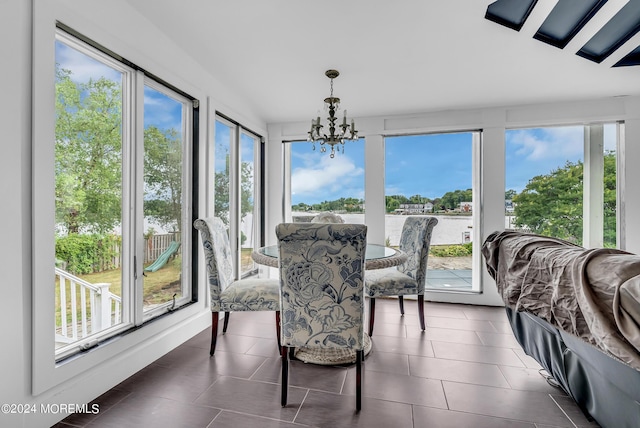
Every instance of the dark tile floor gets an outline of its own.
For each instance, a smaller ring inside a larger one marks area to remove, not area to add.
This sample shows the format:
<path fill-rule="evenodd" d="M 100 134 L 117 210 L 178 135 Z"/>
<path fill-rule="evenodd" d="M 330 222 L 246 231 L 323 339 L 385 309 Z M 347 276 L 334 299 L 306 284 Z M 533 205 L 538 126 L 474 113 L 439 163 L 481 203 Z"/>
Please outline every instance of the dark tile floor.
<path fill-rule="evenodd" d="M 372 427 L 414 428 L 515 427 L 521 428 L 578 427 L 597 427 L 596 423 L 588 420 L 564 392 L 548 384 L 540 373 L 538 364 L 524 353 L 513 337 L 502 308 L 450 304 L 426 303 L 426 332 L 420 332 L 415 300 L 405 302 L 406 315 L 401 318 L 396 300 L 378 299 L 373 347 L 363 366 L 363 401 L 361 413 L 355 413 L 355 367 L 320 366 L 294 361 L 290 367 L 289 403 L 284 409 L 280 405 L 280 362 L 275 339 L 273 313 L 233 313 L 227 334 L 219 338 L 215 357 L 208 357 L 209 331 L 204 331 L 99 397 L 100 412 L 95 415 L 71 415 L 55 427 L 211 427 Z"/>

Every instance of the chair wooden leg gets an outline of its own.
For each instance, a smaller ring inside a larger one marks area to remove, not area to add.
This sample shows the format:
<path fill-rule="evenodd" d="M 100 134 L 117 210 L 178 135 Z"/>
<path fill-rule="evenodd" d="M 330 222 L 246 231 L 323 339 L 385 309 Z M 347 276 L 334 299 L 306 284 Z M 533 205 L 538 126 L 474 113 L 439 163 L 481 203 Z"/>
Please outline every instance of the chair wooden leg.
<path fill-rule="evenodd" d="M 282 346 L 281 349 L 282 374 L 281 385 L 281 406 L 285 407 L 287 403 L 288 383 L 288 350 L 286 346 Z"/>
<path fill-rule="evenodd" d="M 356 410 L 358 413 L 361 409 L 362 393 L 361 394 L 362 386 L 362 362 L 364 355 L 364 351 L 359 349 L 356 353 Z"/>
<path fill-rule="evenodd" d="M 212 330 L 211 334 L 212 334 L 210 350 L 210 356 L 213 356 L 215 351 L 217 339 L 218 326 L 219 314 L 218 312 L 212 312 Z"/>
<path fill-rule="evenodd" d="M 372 336 L 374 324 L 375 316 L 375 298 L 370 298 L 369 301 L 369 333 L 368 333 L 370 337 Z"/>
<path fill-rule="evenodd" d="M 281 326 L 280 311 L 275 311 L 276 329 L 276 333 L 278 349 L 280 350 L 281 348 Z"/>
<path fill-rule="evenodd" d="M 418 306 L 419 318 L 422 332 L 423 331 L 425 330 L 425 326 L 424 305 L 424 295 L 418 295 Z"/>
<path fill-rule="evenodd" d="M 225 312 L 223 327 L 223 331 L 222 329 L 223 334 L 225 334 L 227 330 L 229 320 L 230 316 L 230 312 L 226 311 L 228 312 Z"/>
<path fill-rule="evenodd" d="M 403 316 L 405 312 L 404 311 L 404 305 L 403 296 L 398 296 L 398 300 L 401 314 Z"/>

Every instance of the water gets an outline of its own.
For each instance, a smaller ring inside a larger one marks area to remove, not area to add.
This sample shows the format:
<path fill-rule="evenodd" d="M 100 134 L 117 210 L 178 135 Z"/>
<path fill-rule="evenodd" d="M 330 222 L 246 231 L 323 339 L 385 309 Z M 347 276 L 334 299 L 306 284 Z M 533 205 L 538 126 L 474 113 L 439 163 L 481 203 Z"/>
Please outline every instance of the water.
<path fill-rule="evenodd" d="M 460 244 L 466 242 L 470 242 L 472 238 L 472 228 L 473 220 L 471 216 L 457 216 L 431 215 L 438 219 L 438 224 L 434 227 L 431 240 L 431 245 Z M 401 232 L 405 221 L 408 216 L 396 215 L 385 215 L 385 234 L 391 246 L 396 246 L 399 244 Z M 364 223 L 364 214 L 341 214 L 345 222 Z"/>
<path fill-rule="evenodd" d="M 439 220 L 433 231 L 431 242 L 432 245 L 444 245 L 459 244 L 473 241 L 473 235 L 472 230 L 473 220 L 471 216 L 461 216 L 431 215 Z M 391 246 L 398 246 L 401 233 L 404 222 L 408 216 L 396 215 L 385 215 L 385 226 L 386 236 L 389 240 Z M 252 247 L 251 237 L 252 219 L 252 215 L 248 214 L 241 224 L 241 228 L 248 240 L 244 243 L 243 247 Z M 344 218 L 346 223 L 364 223 L 364 214 L 339 214 Z M 505 229 L 513 227 L 513 216 L 505 216 Z M 297 212 L 293 212 L 291 216 L 312 217 L 316 214 Z"/>
<path fill-rule="evenodd" d="M 431 215 L 439 220 L 433 231 L 431 242 L 432 245 L 460 244 L 472 241 L 472 228 L 473 220 L 471 216 L 459 216 Z M 401 232 L 405 221 L 408 216 L 396 215 L 385 215 L 385 234 L 389 241 L 391 246 L 396 246 L 399 244 Z M 344 219 L 346 223 L 364 223 L 364 214 L 340 214 Z M 294 216 L 301 215 L 305 216 L 310 215 L 305 213 L 293 213 Z"/>

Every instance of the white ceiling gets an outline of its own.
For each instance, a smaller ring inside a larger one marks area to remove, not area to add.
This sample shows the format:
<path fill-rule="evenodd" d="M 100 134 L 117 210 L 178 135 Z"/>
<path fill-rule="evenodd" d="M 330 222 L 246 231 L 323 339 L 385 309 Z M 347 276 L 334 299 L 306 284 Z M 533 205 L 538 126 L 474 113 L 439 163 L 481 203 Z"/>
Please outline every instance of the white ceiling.
<path fill-rule="evenodd" d="M 251 101 L 259 115 L 268 123 L 307 120 L 323 107 L 323 99 L 329 95 L 329 80 L 324 71 L 333 67 L 341 72 L 334 85 L 334 95 L 340 97 L 350 116 L 379 116 L 503 105 L 514 105 L 628 95 L 640 95 L 640 67 L 610 67 L 615 62 L 640 44 L 638 34 L 608 59 L 599 65 L 574 54 L 627 0 L 610 0 L 567 48 L 561 50 L 531 38 L 557 0 L 540 0 L 521 31 L 517 32 L 483 18 L 490 0 L 325 0 L 321 2 L 300 0 L 125 0 L 222 82 Z"/>

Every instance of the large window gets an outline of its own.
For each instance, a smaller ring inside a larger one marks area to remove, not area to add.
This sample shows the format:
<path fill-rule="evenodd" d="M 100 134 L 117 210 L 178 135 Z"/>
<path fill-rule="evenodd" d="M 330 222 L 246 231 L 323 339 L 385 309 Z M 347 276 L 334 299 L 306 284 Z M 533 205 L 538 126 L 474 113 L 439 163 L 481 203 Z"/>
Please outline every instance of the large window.
<path fill-rule="evenodd" d="M 347 223 L 364 223 L 365 202 L 364 197 L 365 190 L 364 171 L 364 137 L 356 141 L 345 142 L 344 152 L 336 150 L 335 158 L 331 158 L 327 152 L 322 153 L 316 144 L 315 151 L 312 143 L 302 141 L 289 143 L 290 164 L 290 190 L 291 216 L 294 222 L 308 220 L 318 213 L 327 211 L 336 213 L 343 217 Z"/>
<path fill-rule="evenodd" d="M 57 359 L 91 347 L 106 338 L 173 310 L 191 301 L 191 194 L 190 167 L 195 143 L 192 130 L 195 109 L 191 99 L 70 35 L 59 30 L 56 41 L 55 160 L 55 184 L 51 198 L 55 200 L 55 314 L 55 345 Z"/>
<path fill-rule="evenodd" d="M 594 124 L 585 126 L 547 127 L 507 130 L 506 134 L 505 201 L 505 227 L 556 237 L 589 247 L 617 247 L 616 223 L 617 197 L 616 149 L 617 133 L 617 124 Z"/>
<path fill-rule="evenodd" d="M 474 149 L 479 143 L 479 132 L 465 132 L 385 137 L 385 198 L 386 202 L 385 231 L 387 245 L 398 246 L 405 219 L 412 215 L 425 215 L 437 217 L 438 222 L 433 231 L 428 266 L 426 287 L 428 291 L 479 291 L 479 285 L 473 282 L 473 253 L 474 229 L 478 215 L 477 190 L 474 185 L 474 164 Z"/>
<path fill-rule="evenodd" d="M 261 205 L 261 181 L 262 143 L 261 138 L 237 124 L 218 115 L 215 119 L 215 156 L 214 215 L 220 218 L 227 226 L 234 259 L 234 267 L 238 278 L 257 273 L 257 269 L 251 258 L 251 252 L 263 244 Z"/>
<path fill-rule="evenodd" d="M 177 302 L 183 302 L 189 298 L 188 281 L 183 280 L 184 270 L 182 244 L 183 229 L 189 234 L 192 228 L 188 219 L 184 195 L 188 178 L 186 165 L 187 147 L 191 137 L 189 112 L 191 103 L 167 88 L 151 80 L 144 88 L 144 160 L 141 171 L 143 187 L 143 234 L 145 247 L 144 256 L 143 292 L 142 297 L 145 313 L 154 312 L 156 308 L 168 307 L 173 308 Z"/>

